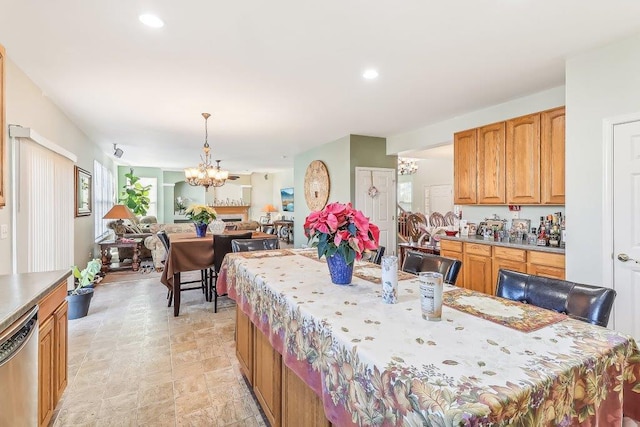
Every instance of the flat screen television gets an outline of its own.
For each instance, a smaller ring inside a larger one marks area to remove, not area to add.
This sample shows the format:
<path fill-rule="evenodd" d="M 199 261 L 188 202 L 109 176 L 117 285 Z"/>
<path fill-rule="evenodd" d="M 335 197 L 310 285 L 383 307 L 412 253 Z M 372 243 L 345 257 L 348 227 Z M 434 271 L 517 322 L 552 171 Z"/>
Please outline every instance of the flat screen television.
<path fill-rule="evenodd" d="M 282 203 L 282 210 L 285 212 L 294 212 L 294 197 L 293 193 L 294 189 L 292 186 L 288 188 L 283 188 L 280 190 Z"/>

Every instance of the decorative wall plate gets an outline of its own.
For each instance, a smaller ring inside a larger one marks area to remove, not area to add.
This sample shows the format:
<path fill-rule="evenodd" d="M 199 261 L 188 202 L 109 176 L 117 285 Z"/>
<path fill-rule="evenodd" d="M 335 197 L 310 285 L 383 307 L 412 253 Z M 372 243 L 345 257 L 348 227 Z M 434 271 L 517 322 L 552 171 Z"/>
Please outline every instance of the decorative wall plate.
<path fill-rule="evenodd" d="M 329 196 L 330 185 L 329 174 L 325 164 L 319 160 L 315 160 L 310 163 L 306 170 L 304 181 L 304 192 L 306 203 L 311 211 L 316 211 L 322 209 L 327 203 Z"/>

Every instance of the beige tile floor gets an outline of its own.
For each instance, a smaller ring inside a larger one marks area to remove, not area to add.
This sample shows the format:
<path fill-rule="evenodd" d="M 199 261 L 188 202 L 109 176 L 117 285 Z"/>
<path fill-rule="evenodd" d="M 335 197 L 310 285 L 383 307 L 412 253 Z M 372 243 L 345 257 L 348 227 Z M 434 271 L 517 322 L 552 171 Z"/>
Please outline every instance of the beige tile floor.
<path fill-rule="evenodd" d="M 213 303 L 205 303 L 203 294 L 196 290 L 183 292 L 180 317 L 175 318 L 166 303 L 166 289 L 159 281 L 159 273 L 139 274 L 109 274 L 96 289 L 88 317 L 69 321 L 69 380 L 67 388 L 54 414 L 53 426 L 266 426 L 257 404 L 241 376 L 235 355 L 234 338 L 234 321 L 235 307 L 230 300 L 219 300 L 219 313 L 213 314 Z"/>

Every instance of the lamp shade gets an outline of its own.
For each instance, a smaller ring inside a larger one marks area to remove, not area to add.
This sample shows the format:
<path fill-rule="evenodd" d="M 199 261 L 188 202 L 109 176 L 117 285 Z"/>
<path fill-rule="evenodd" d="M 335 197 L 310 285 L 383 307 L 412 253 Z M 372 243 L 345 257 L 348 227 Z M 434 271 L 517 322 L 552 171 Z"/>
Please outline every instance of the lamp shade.
<path fill-rule="evenodd" d="M 135 219 L 135 215 L 126 205 L 116 204 L 106 213 L 103 219 Z"/>
<path fill-rule="evenodd" d="M 272 204 L 268 204 L 264 206 L 262 210 L 264 212 L 270 213 L 274 212 L 278 212 L 278 209 L 274 206 Z"/>

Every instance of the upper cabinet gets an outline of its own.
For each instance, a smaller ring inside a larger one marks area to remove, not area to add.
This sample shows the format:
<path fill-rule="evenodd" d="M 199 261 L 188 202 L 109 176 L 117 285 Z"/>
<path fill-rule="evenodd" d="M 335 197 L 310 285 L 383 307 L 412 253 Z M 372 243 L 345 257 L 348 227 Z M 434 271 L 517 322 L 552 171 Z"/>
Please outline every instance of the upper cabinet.
<path fill-rule="evenodd" d="M 562 107 L 541 113 L 541 182 L 542 204 L 565 204 L 565 108 Z"/>
<path fill-rule="evenodd" d="M 505 123 L 501 122 L 479 128 L 477 136 L 477 178 L 478 204 L 505 204 Z"/>
<path fill-rule="evenodd" d="M 560 205 L 564 204 L 564 126 L 564 107 L 561 107 L 454 134 L 454 199 L 456 204 L 491 204 L 528 205 L 547 204 Z"/>
<path fill-rule="evenodd" d="M 477 203 L 477 189 L 476 185 L 477 169 L 477 133 L 476 129 L 466 131 L 457 133 L 454 136 L 454 195 L 456 204 L 473 204 Z"/>

